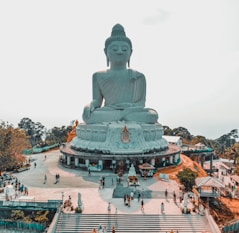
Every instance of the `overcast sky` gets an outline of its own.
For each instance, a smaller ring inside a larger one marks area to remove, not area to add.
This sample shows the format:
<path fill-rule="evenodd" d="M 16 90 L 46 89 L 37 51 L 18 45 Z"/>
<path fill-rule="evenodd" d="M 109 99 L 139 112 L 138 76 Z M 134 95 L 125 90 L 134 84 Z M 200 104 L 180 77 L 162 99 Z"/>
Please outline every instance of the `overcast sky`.
<path fill-rule="evenodd" d="M 77 119 L 82 123 L 82 115 L 83 107 L 92 100 L 92 74 L 97 71 L 106 69 L 106 60 L 103 50 L 105 41 L 110 35 L 113 26 L 117 23 L 122 24 L 133 45 L 133 53 L 131 57 L 131 68 L 139 71 L 145 74 L 147 82 L 147 95 L 146 106 L 157 110 L 159 117 L 159 123 L 174 128 L 182 126 L 188 129 L 192 135 L 202 135 L 210 139 L 214 139 L 239 127 L 239 0 L 202 0 L 198 1 L 188 0 L 149 0 L 126 0 L 116 1 L 112 0 L 62 1 L 49 1 L 18 0 L 16 1 L 0 1 L 0 78 L 1 82 L 0 99 L 0 120 L 7 121 L 16 127 L 22 118 L 27 117 L 36 122 L 40 122 L 49 129 L 57 126 L 70 125 L 71 121 Z"/>

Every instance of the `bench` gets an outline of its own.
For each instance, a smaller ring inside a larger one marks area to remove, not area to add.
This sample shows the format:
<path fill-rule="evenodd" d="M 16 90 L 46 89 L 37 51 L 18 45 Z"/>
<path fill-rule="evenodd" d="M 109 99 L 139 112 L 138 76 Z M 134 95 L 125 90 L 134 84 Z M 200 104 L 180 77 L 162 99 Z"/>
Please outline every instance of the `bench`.
<path fill-rule="evenodd" d="M 159 175 L 159 179 L 163 180 L 164 181 L 169 181 L 169 175 L 167 174 L 160 173 Z"/>
<path fill-rule="evenodd" d="M 20 172 L 25 171 L 30 169 L 30 167 L 23 167 L 18 169 L 17 168 L 17 172 Z"/>

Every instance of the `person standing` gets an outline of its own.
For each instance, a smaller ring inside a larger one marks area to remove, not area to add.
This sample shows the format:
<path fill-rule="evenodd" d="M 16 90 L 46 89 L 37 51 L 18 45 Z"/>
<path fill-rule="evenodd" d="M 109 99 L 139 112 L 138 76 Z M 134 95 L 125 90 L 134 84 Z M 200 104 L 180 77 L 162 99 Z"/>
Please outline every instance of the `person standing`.
<path fill-rule="evenodd" d="M 165 189 L 165 190 L 165 198 L 167 201 L 168 193 L 167 189 Z"/>
<path fill-rule="evenodd" d="M 162 201 L 161 206 L 161 213 L 164 214 L 164 203 Z"/>
<path fill-rule="evenodd" d="M 182 203 L 183 197 L 183 192 L 181 190 L 179 194 L 179 199 L 180 203 Z"/>
<path fill-rule="evenodd" d="M 115 227 L 113 225 L 112 229 L 112 233 L 115 233 Z"/>
<path fill-rule="evenodd" d="M 103 233 L 107 233 L 107 230 L 105 225 L 103 228 Z"/>
<path fill-rule="evenodd" d="M 112 212 L 111 211 L 111 203 L 109 201 L 108 206 L 108 213 Z"/>
<path fill-rule="evenodd" d="M 24 186 L 24 195 L 28 195 L 28 187 L 26 186 Z"/>
<path fill-rule="evenodd" d="M 128 195 L 124 194 L 124 202 L 125 206 L 127 202 L 127 196 Z"/>
<path fill-rule="evenodd" d="M 144 202 L 142 198 L 141 203 L 141 211 L 144 210 Z"/>
<path fill-rule="evenodd" d="M 44 184 L 46 184 L 47 180 L 47 175 L 45 173 L 44 178 Z"/>
<path fill-rule="evenodd" d="M 140 200 L 141 195 L 139 191 L 138 192 L 138 203 Z"/>
<path fill-rule="evenodd" d="M 24 185 L 22 183 L 19 189 L 21 195 L 22 194 L 24 190 Z"/>
<path fill-rule="evenodd" d="M 100 224 L 98 228 L 98 232 L 101 233 L 102 233 L 103 229 L 102 225 Z"/>
<path fill-rule="evenodd" d="M 127 195 L 128 207 L 130 207 L 131 198 L 130 195 Z"/>
<path fill-rule="evenodd" d="M 58 174 L 56 174 L 55 177 L 56 180 L 55 185 L 58 181 Z"/>
<path fill-rule="evenodd" d="M 104 175 L 102 178 L 102 188 L 106 187 L 105 186 L 105 182 L 106 182 Z"/>
<path fill-rule="evenodd" d="M 174 190 L 173 197 L 175 204 L 176 202 L 176 194 Z"/>

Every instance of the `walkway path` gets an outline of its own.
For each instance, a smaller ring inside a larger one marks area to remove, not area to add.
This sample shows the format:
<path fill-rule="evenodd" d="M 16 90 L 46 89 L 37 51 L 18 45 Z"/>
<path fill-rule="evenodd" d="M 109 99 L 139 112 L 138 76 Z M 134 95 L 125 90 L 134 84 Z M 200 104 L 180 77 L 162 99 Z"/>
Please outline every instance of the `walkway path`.
<path fill-rule="evenodd" d="M 35 200 L 43 201 L 48 199 L 57 200 L 66 199 L 70 196 L 74 206 L 77 206 L 78 193 L 81 193 L 83 204 L 84 202 L 84 213 L 107 213 L 108 202 L 111 202 L 113 211 L 116 207 L 118 209 L 118 213 L 127 213 L 142 214 L 140 206 L 140 202 L 136 199 L 133 200 L 130 208 L 124 205 L 123 199 L 119 198 L 112 198 L 112 194 L 116 184 L 116 174 L 114 174 L 110 171 L 106 172 L 91 172 L 91 176 L 88 176 L 88 171 L 68 169 L 58 164 L 58 161 L 60 154 L 59 150 L 55 150 L 47 153 L 37 154 L 31 155 L 31 166 L 30 170 L 15 174 L 22 183 L 27 186 L 29 190 L 29 196 L 34 197 Z M 139 180 L 141 185 L 137 189 L 141 191 L 149 189 L 163 194 L 157 198 L 158 199 L 145 199 L 144 201 L 145 213 L 158 214 L 160 210 L 160 205 L 163 200 L 166 214 L 180 214 L 180 207 L 173 202 L 172 194 L 174 190 L 178 194 L 179 191 L 177 183 L 173 180 L 165 181 L 158 180 L 154 178 L 149 178 L 146 180 L 140 177 Z M 99 181 L 101 176 L 105 176 L 105 188 L 99 190 Z M 166 201 L 163 195 L 166 188 L 167 188 L 169 195 L 169 199 Z M 123 178 L 122 184 L 127 187 L 127 173 Z M 55 177 L 56 173 L 60 175 L 60 183 L 55 184 L 56 179 Z M 47 181 L 44 185 L 44 175 L 47 174 Z M 36 169 L 32 164 L 36 163 Z M 114 182 L 112 186 L 112 178 Z M 47 157 L 45 160 L 45 154 Z"/>

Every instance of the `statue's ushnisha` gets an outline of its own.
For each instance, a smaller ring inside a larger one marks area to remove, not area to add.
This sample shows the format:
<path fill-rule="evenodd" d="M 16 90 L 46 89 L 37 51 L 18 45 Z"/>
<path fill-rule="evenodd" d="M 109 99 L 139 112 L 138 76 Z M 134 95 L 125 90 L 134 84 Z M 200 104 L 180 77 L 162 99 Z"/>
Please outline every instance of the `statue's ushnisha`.
<path fill-rule="evenodd" d="M 83 119 L 85 123 L 79 124 L 76 131 L 77 135 L 71 143 L 71 147 L 77 150 L 89 152 L 95 152 L 105 154 L 121 155 L 140 154 L 164 150 L 168 148 L 166 140 L 162 137 L 163 133 L 163 129 L 162 125 L 158 123 L 158 115 L 156 111 L 149 108 L 145 108 L 146 94 L 146 82 L 144 74 L 129 68 L 131 53 L 132 55 L 132 45 L 131 41 L 126 35 L 123 26 L 116 24 L 112 29 L 111 36 L 106 39 L 104 51 L 107 59 L 107 65 L 109 68 L 102 72 L 97 72 L 93 74 L 93 98 L 90 104 L 85 107 L 83 113 Z"/>

